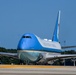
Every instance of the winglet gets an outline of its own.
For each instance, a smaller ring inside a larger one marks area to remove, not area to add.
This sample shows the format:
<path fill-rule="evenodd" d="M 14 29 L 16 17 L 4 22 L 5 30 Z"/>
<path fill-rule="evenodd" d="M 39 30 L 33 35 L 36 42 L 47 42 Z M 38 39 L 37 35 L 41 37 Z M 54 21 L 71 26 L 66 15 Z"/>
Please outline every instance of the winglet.
<path fill-rule="evenodd" d="M 60 15 L 61 11 L 59 11 L 57 17 L 56 23 L 53 35 L 52 40 L 53 41 L 54 41 L 58 42 L 59 40 L 59 33 L 60 21 Z"/>

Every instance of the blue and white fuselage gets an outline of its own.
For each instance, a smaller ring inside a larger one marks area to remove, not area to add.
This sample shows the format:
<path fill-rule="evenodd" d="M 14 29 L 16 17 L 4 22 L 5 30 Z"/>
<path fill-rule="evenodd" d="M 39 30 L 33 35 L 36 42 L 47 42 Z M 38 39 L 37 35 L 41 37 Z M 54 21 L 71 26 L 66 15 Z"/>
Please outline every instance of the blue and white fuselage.
<path fill-rule="evenodd" d="M 42 55 L 43 58 L 47 58 L 45 56 L 49 53 L 61 53 L 62 52 L 60 44 L 58 42 L 54 42 L 50 40 L 42 39 L 41 39 L 35 35 L 30 33 L 25 33 L 27 34 L 24 34 L 20 40 L 19 45 L 18 43 L 18 48 L 19 58 L 26 61 L 26 60 L 34 62 L 40 59 Z"/>

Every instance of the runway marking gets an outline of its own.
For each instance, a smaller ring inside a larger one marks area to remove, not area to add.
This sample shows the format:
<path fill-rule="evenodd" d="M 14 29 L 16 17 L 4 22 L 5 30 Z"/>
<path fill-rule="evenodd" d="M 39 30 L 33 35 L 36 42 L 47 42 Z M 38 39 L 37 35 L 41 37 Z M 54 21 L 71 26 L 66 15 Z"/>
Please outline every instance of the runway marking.
<path fill-rule="evenodd" d="M 50 66 L 40 65 L 0 65 L 0 68 L 71 68 L 75 66 L 52 66 L 48 65 Z"/>

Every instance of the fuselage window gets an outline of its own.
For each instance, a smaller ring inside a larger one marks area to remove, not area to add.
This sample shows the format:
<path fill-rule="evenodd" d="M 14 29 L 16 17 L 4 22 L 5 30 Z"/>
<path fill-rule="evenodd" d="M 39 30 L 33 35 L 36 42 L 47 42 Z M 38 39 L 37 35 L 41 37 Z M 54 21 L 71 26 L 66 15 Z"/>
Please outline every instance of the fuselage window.
<path fill-rule="evenodd" d="M 23 38 L 31 38 L 31 36 L 23 36 Z"/>

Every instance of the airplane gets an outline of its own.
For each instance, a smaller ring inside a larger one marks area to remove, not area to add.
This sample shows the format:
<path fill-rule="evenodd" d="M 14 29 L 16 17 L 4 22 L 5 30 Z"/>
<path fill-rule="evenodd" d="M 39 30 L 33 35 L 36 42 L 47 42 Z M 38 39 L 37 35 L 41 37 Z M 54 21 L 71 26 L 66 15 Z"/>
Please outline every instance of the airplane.
<path fill-rule="evenodd" d="M 32 63 L 40 63 L 40 62 L 44 63 L 48 63 L 49 61 L 61 58 L 75 58 L 76 56 L 76 54 L 62 54 L 60 53 L 66 51 L 64 50 L 63 50 L 59 42 L 59 35 L 60 21 L 60 15 L 61 11 L 59 11 L 57 15 L 57 18 L 55 27 L 53 35 L 52 40 L 44 39 L 42 39 L 36 35 L 31 33 L 25 33 L 21 38 L 18 44 L 17 51 L 17 53 L 8 53 L 0 52 L 0 55 L 6 56 L 15 57 L 23 61 L 27 64 Z M 66 47 L 62 47 L 64 48 L 68 48 L 68 46 Z M 76 47 L 76 46 L 70 46 L 72 47 Z"/>

